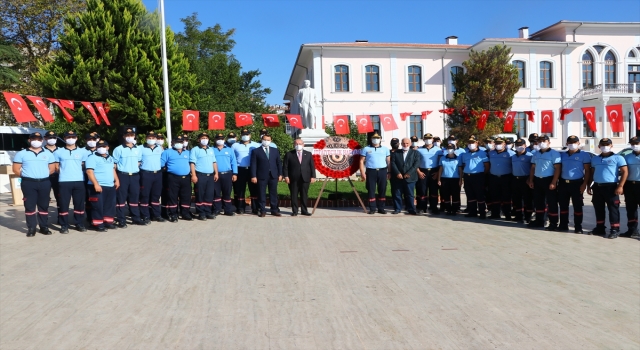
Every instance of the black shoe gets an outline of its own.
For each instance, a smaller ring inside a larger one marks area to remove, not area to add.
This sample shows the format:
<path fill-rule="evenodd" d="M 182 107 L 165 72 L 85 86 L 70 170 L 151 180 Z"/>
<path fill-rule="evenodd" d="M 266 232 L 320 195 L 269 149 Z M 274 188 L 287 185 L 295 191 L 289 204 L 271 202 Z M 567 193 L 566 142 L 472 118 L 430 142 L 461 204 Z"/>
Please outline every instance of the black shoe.
<path fill-rule="evenodd" d="M 487 219 L 486 213 L 480 213 L 480 214 L 479 218 L 483 220 Z"/>
<path fill-rule="evenodd" d="M 160 222 L 166 222 L 165 218 L 161 217 L 156 217 L 150 220 L 153 220 L 151 221 Z"/>
<path fill-rule="evenodd" d="M 259 211 L 257 210 L 252 210 L 252 214 L 256 215 L 260 215 Z"/>
<path fill-rule="evenodd" d="M 301 215 L 306 216 L 312 216 L 312 214 L 308 212 L 303 212 L 305 213 L 301 213 Z"/>
<path fill-rule="evenodd" d="M 374 210 L 369 210 L 368 214 L 371 215 L 375 214 L 377 212 Z"/>
<path fill-rule="evenodd" d="M 618 238 L 619 234 L 619 230 L 613 230 L 613 229 L 604 235 L 604 238 L 610 239 L 614 239 Z"/>
<path fill-rule="evenodd" d="M 28 229 L 26 236 L 29 237 L 34 237 L 36 233 L 36 229 L 34 228 L 30 228 L 32 229 Z"/>
<path fill-rule="evenodd" d="M 504 220 L 507 221 L 513 221 L 512 217 L 510 216 L 505 216 Z"/>
<path fill-rule="evenodd" d="M 386 210 L 382 209 L 379 209 L 377 212 L 381 214 L 387 214 Z"/>
<path fill-rule="evenodd" d="M 632 238 L 640 238 L 640 232 L 639 234 L 638 230 L 636 230 L 632 232 L 631 233 L 629 237 Z"/>
<path fill-rule="evenodd" d="M 588 231 L 584 234 L 588 235 L 592 235 L 603 236 L 606 234 L 606 229 L 603 227 L 596 227 L 592 231 Z"/>
<path fill-rule="evenodd" d="M 468 213 L 464 216 L 467 218 L 477 218 L 478 214 L 477 216 L 477 213 Z"/>
<path fill-rule="evenodd" d="M 413 211 L 409 211 L 408 214 L 409 215 L 417 215 L 417 212 Z"/>
<path fill-rule="evenodd" d="M 582 228 L 580 227 L 575 227 L 574 232 L 576 234 L 584 234 L 584 232 Z"/>
<path fill-rule="evenodd" d="M 76 225 L 76 230 L 80 232 L 86 232 L 87 230 L 85 226 L 81 225 Z"/>
<path fill-rule="evenodd" d="M 236 212 L 235 213 L 239 215 L 245 214 L 244 213 L 244 211 L 240 210 L 236 210 Z"/>
<path fill-rule="evenodd" d="M 299 214 L 295 212 L 294 212 L 289 215 L 293 216 L 297 216 Z"/>
<path fill-rule="evenodd" d="M 127 228 L 127 226 L 126 222 L 119 222 L 116 224 L 118 228 Z"/>
<path fill-rule="evenodd" d="M 493 215 L 493 214 L 488 217 L 491 219 L 501 219 L 501 216 L 499 215 Z"/>
<path fill-rule="evenodd" d="M 134 225 L 144 226 L 149 225 L 149 223 L 143 220 L 136 220 L 131 223 Z"/>
<path fill-rule="evenodd" d="M 104 224 L 104 227 L 107 229 L 112 230 L 116 230 L 118 227 L 115 225 L 111 223 L 112 224 Z"/>
<path fill-rule="evenodd" d="M 173 223 L 174 222 L 178 222 L 178 220 L 177 216 L 169 216 L 168 221 Z"/>
<path fill-rule="evenodd" d="M 105 232 L 107 229 L 103 226 L 93 226 L 92 224 L 91 229 L 98 232 Z"/>
<path fill-rule="evenodd" d="M 221 211 L 216 211 L 212 214 L 215 216 L 217 216 L 221 214 Z"/>
<path fill-rule="evenodd" d="M 207 214 L 206 217 L 208 219 L 215 219 L 218 214 Z M 230 213 L 232 214 L 227 216 L 232 216 L 236 214 L 232 213 Z M 225 215 L 227 215 L 226 213 Z"/>
<path fill-rule="evenodd" d="M 64 234 L 68 234 L 69 232 L 68 227 L 66 226 L 61 226 L 59 230 L 59 233 Z"/>
<path fill-rule="evenodd" d="M 197 216 L 197 219 L 201 221 L 206 221 L 207 219 L 208 218 L 204 215 L 201 215 Z"/>
<path fill-rule="evenodd" d="M 551 224 L 545 228 L 545 231 L 558 231 L 558 229 L 557 225 L 551 225 Z"/>
<path fill-rule="evenodd" d="M 44 235 L 52 235 L 52 233 L 49 229 L 45 227 L 46 228 L 40 228 L 39 232 Z"/>
<path fill-rule="evenodd" d="M 194 220 L 192 216 L 182 216 L 181 219 L 187 221 L 192 221 Z"/>
<path fill-rule="evenodd" d="M 397 210 L 393 210 L 395 211 L 391 212 L 391 214 L 396 215 L 400 213 L 402 211 Z"/>
<path fill-rule="evenodd" d="M 440 211 L 438 210 L 432 210 L 429 212 L 433 215 L 439 215 L 440 213 Z"/>
<path fill-rule="evenodd" d="M 557 231 L 562 232 L 569 232 L 569 227 L 567 226 L 558 226 Z"/>
<path fill-rule="evenodd" d="M 537 222 L 535 219 L 534 221 L 530 221 L 527 225 L 528 227 L 533 228 L 543 228 L 544 226 L 544 222 Z"/>
<path fill-rule="evenodd" d="M 148 225 L 151 223 L 151 219 L 147 217 L 142 220 Z"/>

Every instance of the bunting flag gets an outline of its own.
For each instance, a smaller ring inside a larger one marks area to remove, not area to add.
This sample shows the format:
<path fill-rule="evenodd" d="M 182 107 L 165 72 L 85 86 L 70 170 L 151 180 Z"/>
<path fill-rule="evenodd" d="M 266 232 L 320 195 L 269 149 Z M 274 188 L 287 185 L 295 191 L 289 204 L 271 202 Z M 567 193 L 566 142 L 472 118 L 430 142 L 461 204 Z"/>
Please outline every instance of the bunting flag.
<path fill-rule="evenodd" d="M 447 109 L 443 109 L 439 110 L 439 112 L 445 114 L 449 115 L 455 112 L 455 109 L 453 108 L 445 108 Z"/>
<path fill-rule="evenodd" d="M 250 125 L 253 123 L 253 118 L 251 114 L 249 113 L 235 113 L 236 126 L 239 128 L 243 126 Z"/>
<path fill-rule="evenodd" d="M 476 127 L 480 130 L 484 130 L 485 128 L 489 117 L 490 111 L 484 110 L 479 114 L 478 120 L 477 118 L 477 123 Z"/>
<path fill-rule="evenodd" d="M 406 121 L 406 118 L 412 114 L 412 112 L 404 112 L 400 113 L 400 116 L 402 121 Z"/>
<path fill-rule="evenodd" d="M 632 104 L 636 121 L 636 126 L 637 130 L 640 130 L 640 102 L 633 102 Z"/>
<path fill-rule="evenodd" d="M 26 96 L 34 105 L 35 106 L 45 122 L 53 122 L 54 120 L 50 110 L 48 108 L 44 102 L 41 97 L 33 96 Z"/>
<path fill-rule="evenodd" d="M 461 115 L 462 115 L 464 119 L 464 123 L 468 123 L 470 120 L 470 119 L 469 115 L 468 110 L 465 105 L 460 111 L 459 111 Z"/>
<path fill-rule="evenodd" d="M 81 102 L 82 105 L 89 111 L 97 125 L 101 125 L 100 120 L 97 115 L 95 110 L 91 104 L 90 102 Z"/>
<path fill-rule="evenodd" d="M 276 127 L 280 126 L 280 124 L 279 119 L 277 114 L 262 114 L 264 125 L 266 127 Z"/>
<path fill-rule="evenodd" d="M 513 126 L 515 118 L 517 112 L 513 111 L 508 111 L 505 119 L 503 131 L 506 132 L 510 133 L 513 132 Z"/>
<path fill-rule="evenodd" d="M 59 101 L 64 108 L 69 108 L 67 109 L 75 110 L 75 106 L 74 101 L 70 100 L 67 100 L 59 99 Z"/>
<path fill-rule="evenodd" d="M 199 130 L 199 111 L 189 110 L 183 110 L 183 131 L 195 131 Z"/>
<path fill-rule="evenodd" d="M 100 115 L 106 124 L 106 125 L 110 126 L 111 125 L 109 120 L 107 116 L 107 113 L 104 108 L 102 102 L 94 102 L 94 104 Z"/>
<path fill-rule="evenodd" d="M 595 107 L 585 107 L 580 109 L 582 110 L 585 120 L 586 120 L 589 127 L 592 132 L 596 132 L 597 131 L 596 124 Z"/>
<path fill-rule="evenodd" d="M 156 118 L 160 118 L 163 112 L 161 108 L 157 107 L 156 110 Z"/>
<path fill-rule="evenodd" d="M 574 109 L 566 108 L 560 110 L 560 120 L 564 121 L 566 115 L 571 113 L 573 110 Z"/>
<path fill-rule="evenodd" d="M 68 112 L 60 101 L 56 99 L 48 98 L 47 98 L 49 101 L 59 107 L 60 110 L 62 111 L 63 115 L 67 121 L 67 122 L 71 123 L 74 119 L 72 115 Z"/>
<path fill-rule="evenodd" d="M 382 125 L 385 131 L 390 131 L 397 130 L 398 128 L 397 123 L 396 123 L 392 114 L 382 114 L 379 116 Z"/>
<path fill-rule="evenodd" d="M 23 98 L 19 95 L 14 93 L 3 92 L 5 98 L 11 109 L 11 110 L 15 117 L 17 122 L 20 123 L 33 122 L 38 121 L 33 114 L 32 114 Z"/>
<path fill-rule="evenodd" d="M 337 135 L 341 135 L 348 134 L 350 133 L 349 120 L 349 116 L 345 115 L 337 115 L 339 116 L 334 116 L 334 128 Z"/>
<path fill-rule="evenodd" d="M 302 118 L 301 120 L 301 115 L 291 114 L 286 114 L 286 117 L 291 127 L 293 127 L 299 129 L 303 129 Z"/>
<path fill-rule="evenodd" d="M 541 120 L 542 124 L 541 129 L 541 133 L 553 133 L 554 119 L 553 121 L 554 113 L 552 110 L 544 110 L 542 111 L 541 112 Z"/>
<path fill-rule="evenodd" d="M 523 113 L 527 114 L 528 118 L 526 119 L 531 122 L 535 122 L 534 115 L 535 115 L 534 111 L 526 111 Z"/>
<path fill-rule="evenodd" d="M 225 113 L 223 112 L 209 112 L 208 119 L 208 130 L 225 130 Z"/>
<path fill-rule="evenodd" d="M 624 132 L 624 118 L 621 104 L 617 104 L 619 105 L 614 105 L 606 106 L 607 115 L 610 123 L 612 132 Z"/>
<path fill-rule="evenodd" d="M 368 115 L 356 115 L 356 123 L 358 128 L 358 132 L 361 133 L 365 133 L 372 132 L 374 131 L 370 116 Z"/>
<path fill-rule="evenodd" d="M 495 111 L 494 113 L 499 119 L 503 119 L 504 117 L 504 113 L 501 111 Z"/>
<path fill-rule="evenodd" d="M 428 115 L 432 113 L 432 111 L 422 111 L 421 114 L 421 118 L 422 120 L 426 120 Z"/>

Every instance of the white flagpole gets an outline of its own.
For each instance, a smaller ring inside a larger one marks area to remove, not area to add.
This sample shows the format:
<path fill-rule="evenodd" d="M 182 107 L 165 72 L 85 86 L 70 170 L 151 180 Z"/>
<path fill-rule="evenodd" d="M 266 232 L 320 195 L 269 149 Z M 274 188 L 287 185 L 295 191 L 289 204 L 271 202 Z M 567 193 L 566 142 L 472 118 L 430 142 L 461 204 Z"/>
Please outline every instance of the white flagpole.
<path fill-rule="evenodd" d="M 164 0 L 159 0 L 160 6 L 161 37 L 162 57 L 163 82 L 164 88 L 164 102 L 165 108 L 164 108 L 166 127 L 166 139 L 169 147 L 171 147 L 172 136 L 171 135 L 170 107 L 169 92 L 169 84 L 167 63 L 166 34 L 165 23 Z"/>

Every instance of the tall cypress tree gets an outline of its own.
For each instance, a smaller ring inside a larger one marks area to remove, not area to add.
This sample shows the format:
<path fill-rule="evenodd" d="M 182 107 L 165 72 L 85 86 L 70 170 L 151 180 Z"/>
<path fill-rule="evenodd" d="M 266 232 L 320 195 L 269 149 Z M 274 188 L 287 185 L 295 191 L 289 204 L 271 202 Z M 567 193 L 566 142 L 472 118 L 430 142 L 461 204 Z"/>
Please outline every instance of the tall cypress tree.
<path fill-rule="evenodd" d="M 51 129 L 75 128 L 79 133 L 96 129 L 108 139 L 115 140 L 119 125 L 137 125 L 140 133 L 150 130 L 165 131 L 164 118 L 156 117 L 156 108 L 164 106 L 163 99 L 160 33 L 157 14 L 148 12 L 140 0 L 88 0 L 85 12 L 70 14 L 65 18 L 64 29 L 59 39 L 60 47 L 53 62 L 43 66 L 35 77 L 41 85 L 46 96 L 83 101 L 107 101 L 110 107 L 108 115 L 112 125 L 97 127 L 89 113 L 77 105 L 74 124 L 69 126 L 63 118 L 57 118 Z M 167 50 L 171 107 L 175 112 L 171 114 L 173 132 L 181 129 L 181 117 L 180 110 L 192 108 L 196 99 L 197 81 L 195 75 L 189 72 L 189 62 L 177 49 L 172 31 L 167 29 Z"/>

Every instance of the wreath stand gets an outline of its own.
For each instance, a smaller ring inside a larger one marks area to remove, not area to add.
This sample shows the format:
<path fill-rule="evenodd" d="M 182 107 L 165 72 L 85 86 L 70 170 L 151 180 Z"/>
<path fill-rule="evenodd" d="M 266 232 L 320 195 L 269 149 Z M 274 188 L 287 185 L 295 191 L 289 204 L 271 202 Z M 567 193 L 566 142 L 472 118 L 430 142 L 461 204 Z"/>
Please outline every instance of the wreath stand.
<path fill-rule="evenodd" d="M 323 192 L 328 181 L 330 181 L 332 178 L 328 177 L 325 177 L 324 181 L 314 205 L 313 209 L 312 214 L 314 214 L 318 205 L 320 200 L 321 200 Z M 352 181 L 348 176 L 347 179 L 359 202 L 362 208 L 365 213 L 368 213 L 367 209 L 362 200 L 355 186 Z M 336 180 L 336 186 L 337 184 L 337 177 L 332 179 Z"/>

